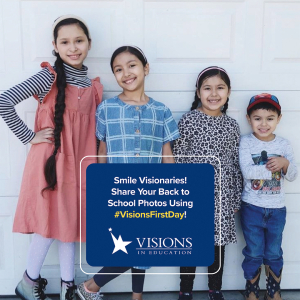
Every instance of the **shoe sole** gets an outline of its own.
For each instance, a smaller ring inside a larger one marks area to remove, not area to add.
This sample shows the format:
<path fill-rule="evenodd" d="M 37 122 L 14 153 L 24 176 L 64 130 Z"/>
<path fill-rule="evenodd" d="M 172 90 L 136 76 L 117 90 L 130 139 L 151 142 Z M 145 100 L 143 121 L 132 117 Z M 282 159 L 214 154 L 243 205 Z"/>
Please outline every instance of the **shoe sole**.
<path fill-rule="evenodd" d="M 15 294 L 23 300 L 27 300 L 27 298 L 25 298 L 22 294 L 21 296 L 20 291 L 19 293 L 16 287 L 15 292 Z M 47 296 L 48 300 L 52 300 L 52 299 Z"/>
<path fill-rule="evenodd" d="M 83 296 L 79 290 L 78 288 L 76 291 L 78 296 L 79 296 L 80 299 L 85 300 L 86 300 L 84 296 Z"/>
<path fill-rule="evenodd" d="M 15 292 L 15 294 L 19 297 L 24 300 L 27 300 L 24 296 L 20 294 L 20 291 L 19 293 L 16 287 Z"/>
<path fill-rule="evenodd" d="M 210 300 L 210 298 L 208 294 L 208 299 Z M 223 295 L 223 299 L 226 300 L 224 297 Z"/>

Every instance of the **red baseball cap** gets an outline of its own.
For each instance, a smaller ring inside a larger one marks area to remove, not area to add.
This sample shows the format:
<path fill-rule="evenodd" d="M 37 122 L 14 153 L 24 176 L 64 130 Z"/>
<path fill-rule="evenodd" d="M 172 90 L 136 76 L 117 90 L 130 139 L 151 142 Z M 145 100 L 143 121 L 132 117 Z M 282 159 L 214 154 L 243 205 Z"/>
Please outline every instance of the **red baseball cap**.
<path fill-rule="evenodd" d="M 280 106 L 278 98 L 276 96 L 266 93 L 261 93 L 263 94 L 256 95 L 252 97 L 251 98 L 248 105 L 247 110 L 247 112 L 254 106 L 260 103 L 268 103 L 272 105 L 277 109 L 280 111 L 281 111 L 281 106 Z"/>

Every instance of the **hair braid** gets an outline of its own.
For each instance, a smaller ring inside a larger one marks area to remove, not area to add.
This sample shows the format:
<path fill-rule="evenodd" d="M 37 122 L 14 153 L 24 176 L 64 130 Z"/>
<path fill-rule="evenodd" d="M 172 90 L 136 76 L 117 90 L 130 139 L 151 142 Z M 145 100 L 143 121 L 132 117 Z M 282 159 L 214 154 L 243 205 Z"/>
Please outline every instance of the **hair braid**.
<path fill-rule="evenodd" d="M 226 114 L 226 112 L 228 108 L 229 97 L 228 99 L 227 97 L 227 100 L 223 107 L 221 111 L 222 113 Z"/>
<path fill-rule="evenodd" d="M 199 97 L 198 98 L 197 89 L 195 93 L 194 102 L 192 104 L 191 111 L 195 109 L 200 105 L 198 104 L 202 102 L 201 101 Z"/>
<path fill-rule="evenodd" d="M 54 53 L 57 58 L 54 65 L 56 70 L 57 75 L 57 79 L 56 84 L 57 84 L 58 92 L 56 98 L 55 110 L 54 117 L 55 128 L 54 129 L 54 145 L 55 147 L 52 155 L 48 159 L 45 165 L 44 172 L 45 178 L 48 186 L 43 189 L 42 192 L 46 190 L 54 190 L 57 182 L 56 169 L 56 161 L 55 157 L 61 145 L 61 141 L 60 137 L 63 127 L 63 116 L 65 109 L 65 99 L 66 77 L 62 60 L 58 53 Z"/>

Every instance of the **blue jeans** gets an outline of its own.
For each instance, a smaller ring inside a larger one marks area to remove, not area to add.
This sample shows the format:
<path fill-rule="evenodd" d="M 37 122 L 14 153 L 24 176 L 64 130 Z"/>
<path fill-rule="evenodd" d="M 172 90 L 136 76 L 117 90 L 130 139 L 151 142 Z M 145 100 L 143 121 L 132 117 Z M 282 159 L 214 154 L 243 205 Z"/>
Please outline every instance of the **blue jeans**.
<path fill-rule="evenodd" d="M 241 223 L 246 245 L 242 252 L 245 258 L 242 264 L 242 267 L 244 271 L 244 276 L 246 280 L 252 280 L 257 274 L 257 270 L 262 264 L 269 265 L 273 272 L 279 277 L 283 264 L 283 258 L 282 256 L 283 252 L 281 247 L 282 241 L 282 235 L 286 220 L 286 208 L 265 208 L 252 205 L 243 201 L 242 200 L 241 213 Z"/>

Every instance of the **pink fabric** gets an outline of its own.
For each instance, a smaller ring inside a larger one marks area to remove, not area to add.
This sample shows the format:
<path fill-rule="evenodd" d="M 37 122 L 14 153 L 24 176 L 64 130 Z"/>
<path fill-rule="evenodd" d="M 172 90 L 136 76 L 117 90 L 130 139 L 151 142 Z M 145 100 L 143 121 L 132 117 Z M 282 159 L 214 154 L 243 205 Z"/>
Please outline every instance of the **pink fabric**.
<path fill-rule="evenodd" d="M 49 156 L 53 153 L 54 145 L 46 143 L 32 145 L 25 166 L 20 194 L 13 227 L 13 232 L 30 233 L 38 233 L 44 237 L 57 239 L 63 242 L 72 242 L 80 240 L 80 173 L 80 160 L 87 155 L 96 155 L 95 120 L 95 109 L 102 99 L 103 88 L 98 77 L 91 81 L 93 86 L 85 88 L 79 88 L 75 86 L 67 85 L 66 92 L 64 119 L 64 125 L 61 135 L 61 146 L 56 156 L 57 184 L 55 191 L 45 191 L 43 197 L 41 191 L 46 185 L 44 174 L 44 165 Z M 54 128 L 54 108 L 57 91 L 56 82 L 56 74 L 49 63 L 42 63 L 41 67 L 47 67 L 55 76 L 55 80 L 50 91 L 38 106 L 35 121 L 35 132 L 48 127 Z M 87 158 L 82 161 L 82 183 L 81 187 L 82 195 L 82 242 L 86 241 L 86 183 L 85 172 L 88 165 L 97 162 L 96 158 Z"/>

